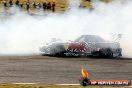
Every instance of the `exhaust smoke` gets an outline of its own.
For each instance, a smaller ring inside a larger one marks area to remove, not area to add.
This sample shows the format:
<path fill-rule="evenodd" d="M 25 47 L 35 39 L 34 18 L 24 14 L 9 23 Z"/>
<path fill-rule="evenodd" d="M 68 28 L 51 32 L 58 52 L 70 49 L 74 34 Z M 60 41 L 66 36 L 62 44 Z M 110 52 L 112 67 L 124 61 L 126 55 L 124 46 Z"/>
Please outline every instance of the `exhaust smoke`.
<path fill-rule="evenodd" d="M 39 54 L 39 47 L 51 41 L 52 38 L 55 38 L 61 40 L 62 42 L 66 41 L 73 40 L 83 34 L 96 34 L 101 36 L 105 38 L 109 38 L 110 33 L 124 34 L 123 35 L 121 41 L 120 39 L 121 46 L 123 49 L 123 56 L 128 57 L 132 57 L 132 51 L 131 53 L 132 48 L 131 44 L 132 44 L 131 40 L 132 38 L 131 34 L 132 30 L 132 25 L 131 27 L 132 21 L 132 11 L 131 13 L 132 6 L 132 2 L 131 0 L 123 1 L 113 1 L 107 4 L 99 1 L 97 2 L 93 2 L 93 7 L 94 9 L 92 11 L 87 9 L 80 9 L 77 7 L 79 4 L 79 0 L 71 0 L 71 6 L 70 10 L 63 13 L 64 14 L 52 13 L 47 14 L 49 15 L 39 16 L 37 17 L 28 15 L 28 14 L 17 11 L 14 15 L 7 17 L 6 17 L 2 15 L 0 17 L 0 55 L 24 55 L 35 54 Z"/>

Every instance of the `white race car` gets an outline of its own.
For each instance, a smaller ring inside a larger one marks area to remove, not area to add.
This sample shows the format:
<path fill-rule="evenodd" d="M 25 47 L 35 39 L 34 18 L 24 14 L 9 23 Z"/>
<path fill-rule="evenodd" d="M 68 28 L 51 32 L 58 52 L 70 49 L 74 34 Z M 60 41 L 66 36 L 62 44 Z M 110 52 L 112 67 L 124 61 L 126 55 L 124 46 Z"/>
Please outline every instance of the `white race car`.
<path fill-rule="evenodd" d="M 82 35 L 82 36 L 75 40 L 74 42 L 70 43 L 53 43 L 48 45 L 44 47 L 44 46 L 40 48 L 41 53 L 44 55 L 59 56 L 96 56 L 111 57 L 117 57 L 122 56 L 122 48 L 121 48 L 119 43 L 117 42 L 110 42 L 106 41 L 100 37 L 96 35 Z"/>

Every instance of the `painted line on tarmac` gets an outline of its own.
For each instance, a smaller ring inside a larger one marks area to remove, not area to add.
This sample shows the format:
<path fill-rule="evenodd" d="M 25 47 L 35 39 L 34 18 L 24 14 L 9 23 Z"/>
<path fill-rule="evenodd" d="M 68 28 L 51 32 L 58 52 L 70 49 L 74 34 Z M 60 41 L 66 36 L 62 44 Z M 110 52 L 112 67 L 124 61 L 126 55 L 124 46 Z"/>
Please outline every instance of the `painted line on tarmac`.
<path fill-rule="evenodd" d="M 60 86 L 79 86 L 80 84 L 53 84 L 53 85 L 60 85 Z M 21 84 L 24 85 L 25 84 L 25 85 L 30 85 L 30 84 L 40 84 L 40 83 L 12 83 L 12 84 L 18 84 L 19 85 L 19 84 L 21 85 Z M 126 87 L 132 87 L 132 85 Z M 42 84 L 42 83 L 41 83 Z"/>
<path fill-rule="evenodd" d="M 54 85 L 59 85 L 68 86 L 72 86 L 81 85 L 79 84 L 56 84 Z"/>
<path fill-rule="evenodd" d="M 14 84 L 40 84 L 38 83 L 11 83 Z"/>
<path fill-rule="evenodd" d="M 74 85 L 72 86 L 77 85 L 81 85 L 79 84 L 52 84 L 55 85 L 63 85 L 65 86 L 72 85 L 70 86 Z M 41 84 L 39 83 L 11 83 L 14 84 Z"/>

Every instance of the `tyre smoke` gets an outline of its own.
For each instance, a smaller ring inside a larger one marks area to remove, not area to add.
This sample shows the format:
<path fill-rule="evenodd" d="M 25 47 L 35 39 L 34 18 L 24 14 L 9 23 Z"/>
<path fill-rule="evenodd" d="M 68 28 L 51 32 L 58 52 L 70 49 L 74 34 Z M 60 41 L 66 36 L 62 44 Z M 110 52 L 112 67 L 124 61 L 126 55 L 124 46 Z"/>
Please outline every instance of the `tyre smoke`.
<path fill-rule="evenodd" d="M 0 55 L 24 55 L 35 54 L 39 54 L 39 47 L 51 41 L 51 39 L 55 39 L 60 40 L 63 42 L 71 40 L 73 41 L 76 38 L 84 34 L 95 34 L 99 35 L 104 38 L 107 38 L 111 33 L 116 34 L 121 34 L 123 35 L 121 41 L 120 39 L 121 46 L 123 49 L 123 56 L 127 57 L 131 57 L 132 55 L 132 51 L 131 53 L 132 48 L 131 43 L 132 45 L 131 38 L 132 38 L 131 34 L 132 30 L 131 31 L 132 25 L 131 27 L 132 21 L 132 11 L 131 13 L 132 5 L 132 1 L 130 0 L 126 0 L 124 3 L 124 0 L 118 1 L 113 1 L 107 4 L 99 1 L 95 2 L 93 0 L 93 10 L 90 10 L 82 8 L 77 8 L 79 1 L 80 0 L 77 0 L 77 3 L 75 3 L 75 0 L 72 0 L 70 5 L 71 8 L 65 12 L 61 14 L 59 13 L 50 13 L 39 16 L 32 16 L 25 13 L 23 13 L 17 10 L 14 15 L 10 16 L 5 16 L 1 14 L 0 15 Z M 15 11 L 13 8 L 13 12 Z"/>

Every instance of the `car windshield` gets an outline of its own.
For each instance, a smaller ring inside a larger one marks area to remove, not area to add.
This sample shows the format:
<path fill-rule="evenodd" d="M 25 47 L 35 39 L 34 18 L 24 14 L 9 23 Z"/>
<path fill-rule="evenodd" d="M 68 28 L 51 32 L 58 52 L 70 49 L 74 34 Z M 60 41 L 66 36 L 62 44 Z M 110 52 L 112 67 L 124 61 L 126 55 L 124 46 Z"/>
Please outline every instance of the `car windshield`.
<path fill-rule="evenodd" d="M 86 42 L 89 43 L 87 42 L 96 43 L 105 42 L 102 38 L 96 35 L 82 35 L 82 36 L 75 40 L 75 42 Z"/>

